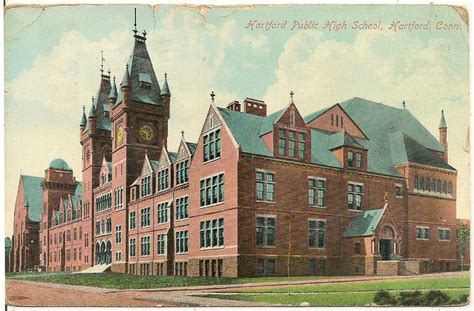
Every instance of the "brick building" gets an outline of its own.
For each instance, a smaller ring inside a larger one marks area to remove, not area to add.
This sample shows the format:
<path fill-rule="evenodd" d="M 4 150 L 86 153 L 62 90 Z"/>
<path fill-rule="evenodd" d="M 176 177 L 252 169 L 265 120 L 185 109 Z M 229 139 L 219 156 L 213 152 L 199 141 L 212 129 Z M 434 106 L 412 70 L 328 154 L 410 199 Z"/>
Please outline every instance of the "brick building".
<path fill-rule="evenodd" d="M 115 272 L 151 275 L 227 276 L 354 274 L 402 274 L 457 270 L 456 229 L 456 170 L 448 164 L 447 125 L 442 112 L 438 141 L 405 107 L 398 109 L 360 98 L 353 98 L 303 117 L 299 112 L 292 93 L 287 107 L 268 116 L 266 102 L 250 98 L 229 103 L 225 108 L 216 106 L 214 94 L 197 143 L 187 142 L 183 132 L 178 150 L 170 152 L 167 147 L 171 94 L 166 75 L 160 86 L 146 47 L 146 34 L 140 35 L 135 32 L 133 49 L 118 89 L 114 78 L 101 72 L 99 89 L 86 116 L 84 109 L 80 126 L 83 184 L 77 183 L 65 161 L 54 160 L 41 181 L 42 199 L 35 208 L 35 221 L 43 221 L 40 232 L 41 254 L 34 263 L 51 270 L 75 271 L 96 265 Z M 22 207 L 29 202 L 16 202 L 15 233 L 23 232 L 25 226 L 19 227 L 27 217 Z M 20 255 L 17 266 L 23 265 L 24 238 L 13 253 Z"/>

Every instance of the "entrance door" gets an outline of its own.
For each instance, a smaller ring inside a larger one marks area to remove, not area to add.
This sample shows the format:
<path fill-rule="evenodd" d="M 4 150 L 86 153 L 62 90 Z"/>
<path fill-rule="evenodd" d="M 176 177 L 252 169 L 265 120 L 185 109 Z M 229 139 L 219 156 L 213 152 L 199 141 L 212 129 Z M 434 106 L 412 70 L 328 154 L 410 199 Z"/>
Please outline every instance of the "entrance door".
<path fill-rule="evenodd" d="M 393 244 L 392 240 L 385 239 L 381 239 L 383 240 L 380 240 L 380 254 L 382 258 L 382 260 L 390 260 L 390 258 L 393 252 Z"/>

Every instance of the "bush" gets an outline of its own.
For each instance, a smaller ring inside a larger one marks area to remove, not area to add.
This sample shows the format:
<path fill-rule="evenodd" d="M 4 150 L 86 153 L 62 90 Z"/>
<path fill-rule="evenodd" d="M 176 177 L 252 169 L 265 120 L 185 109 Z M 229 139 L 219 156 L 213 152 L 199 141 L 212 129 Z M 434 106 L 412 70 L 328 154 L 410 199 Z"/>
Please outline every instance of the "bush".
<path fill-rule="evenodd" d="M 449 301 L 449 297 L 446 293 L 439 290 L 431 290 L 425 294 L 424 297 L 424 301 L 423 305 L 430 306 L 434 306 L 447 305 Z"/>
<path fill-rule="evenodd" d="M 402 292 L 400 292 L 400 305 L 407 306 L 420 306 L 424 304 L 424 298 L 421 292 L 422 291 L 417 290 L 416 291 Z"/>
<path fill-rule="evenodd" d="M 397 301 L 395 297 L 387 291 L 385 290 L 379 290 L 375 295 L 373 301 L 375 304 L 380 305 L 386 306 L 389 305 L 396 305 Z"/>

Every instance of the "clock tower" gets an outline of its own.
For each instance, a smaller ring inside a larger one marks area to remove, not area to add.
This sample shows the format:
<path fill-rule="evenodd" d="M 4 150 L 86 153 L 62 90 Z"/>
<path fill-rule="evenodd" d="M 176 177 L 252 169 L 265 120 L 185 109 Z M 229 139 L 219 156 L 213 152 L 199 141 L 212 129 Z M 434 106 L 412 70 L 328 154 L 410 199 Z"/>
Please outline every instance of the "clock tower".
<path fill-rule="evenodd" d="M 135 23 L 134 37 L 134 45 L 132 53 L 125 67 L 125 71 L 115 99 L 112 95 L 109 99 L 111 107 L 112 133 L 112 191 L 122 190 L 124 203 L 122 208 L 113 211 L 112 220 L 113 233 L 115 234 L 116 226 L 121 226 L 123 236 L 128 236 L 128 228 L 127 224 L 129 196 L 128 188 L 133 181 L 139 176 L 146 153 L 149 158 L 158 160 L 162 149 L 167 146 L 168 122 L 170 115 L 170 94 L 166 74 L 162 89 L 155 74 L 146 45 L 146 31 L 139 35 Z M 128 241 L 124 241 L 120 244 L 114 243 L 112 251 L 112 271 L 127 272 L 128 250 Z M 117 263 L 116 258 L 122 258 Z"/>

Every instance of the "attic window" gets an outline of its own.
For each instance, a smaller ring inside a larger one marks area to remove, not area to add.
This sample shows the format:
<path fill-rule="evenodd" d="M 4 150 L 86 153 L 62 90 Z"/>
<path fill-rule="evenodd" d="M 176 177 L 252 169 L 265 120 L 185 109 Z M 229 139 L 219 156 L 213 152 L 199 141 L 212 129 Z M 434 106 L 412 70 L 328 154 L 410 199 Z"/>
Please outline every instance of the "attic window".
<path fill-rule="evenodd" d="M 150 89 L 151 87 L 151 82 L 152 84 L 151 78 L 149 74 L 141 73 L 139 73 L 139 77 L 140 87 L 143 88 Z"/>

